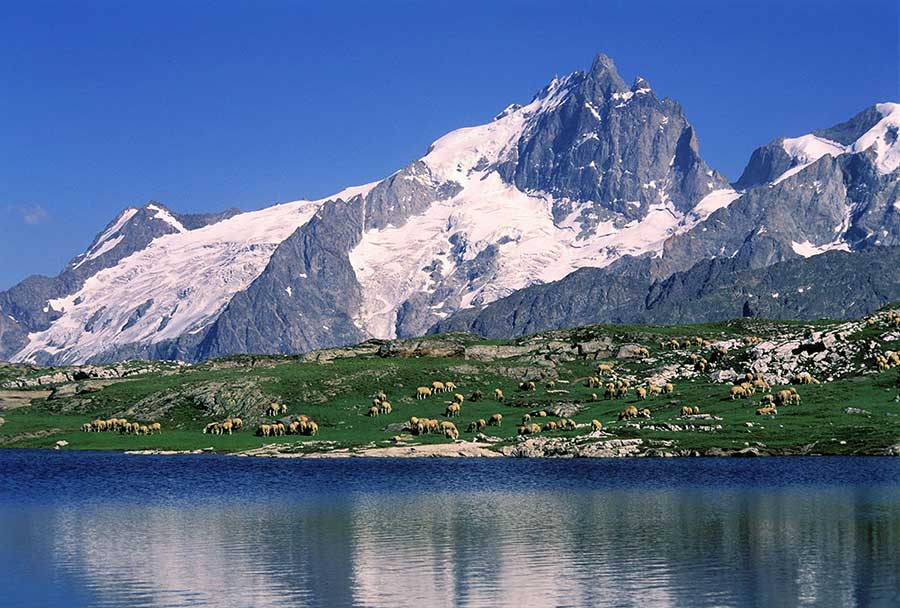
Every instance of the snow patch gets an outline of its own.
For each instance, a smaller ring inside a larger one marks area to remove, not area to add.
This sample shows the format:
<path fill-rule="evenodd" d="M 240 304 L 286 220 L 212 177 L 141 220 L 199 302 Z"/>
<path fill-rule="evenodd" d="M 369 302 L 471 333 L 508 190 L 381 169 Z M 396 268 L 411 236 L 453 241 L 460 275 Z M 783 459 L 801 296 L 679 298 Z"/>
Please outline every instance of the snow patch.
<path fill-rule="evenodd" d="M 715 190 L 711 192 L 698 202 L 692 210 L 691 214 L 696 217 L 697 221 L 703 221 L 714 212 L 718 210 L 729 206 L 735 200 L 741 196 L 740 193 L 730 188 Z"/>
<path fill-rule="evenodd" d="M 850 251 L 849 246 L 846 242 L 838 240 L 824 245 L 815 245 L 808 241 L 800 242 L 792 241 L 792 248 L 794 252 L 803 257 L 810 257 L 822 254 L 828 251 Z"/>
<path fill-rule="evenodd" d="M 173 216 L 165 209 L 153 204 L 149 204 L 145 207 L 151 211 L 155 212 L 153 219 L 158 219 L 170 225 L 178 232 L 182 233 L 188 230 Z"/>

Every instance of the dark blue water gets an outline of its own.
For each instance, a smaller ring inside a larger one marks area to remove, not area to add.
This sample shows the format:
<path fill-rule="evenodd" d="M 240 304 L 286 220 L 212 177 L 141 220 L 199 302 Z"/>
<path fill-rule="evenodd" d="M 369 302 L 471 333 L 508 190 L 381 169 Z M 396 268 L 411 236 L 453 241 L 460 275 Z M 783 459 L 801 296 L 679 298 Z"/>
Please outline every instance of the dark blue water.
<path fill-rule="evenodd" d="M 25 606 L 896 606 L 900 605 L 900 459 L 869 458 L 557 460 L 471 459 L 274 460 L 215 456 L 131 456 L 115 453 L 0 450 L 0 606 Z"/>

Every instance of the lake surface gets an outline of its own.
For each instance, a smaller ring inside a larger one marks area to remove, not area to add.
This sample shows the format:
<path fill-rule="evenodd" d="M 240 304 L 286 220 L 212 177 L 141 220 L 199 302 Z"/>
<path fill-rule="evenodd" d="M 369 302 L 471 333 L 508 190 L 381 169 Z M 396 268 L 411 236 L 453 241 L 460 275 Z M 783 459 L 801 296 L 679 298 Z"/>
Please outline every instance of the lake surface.
<path fill-rule="evenodd" d="M 859 458 L 559 460 L 473 459 L 272 460 L 215 456 L 132 456 L 116 453 L 0 450 L 0 606 L 512 606 L 900 606 L 900 459 Z"/>

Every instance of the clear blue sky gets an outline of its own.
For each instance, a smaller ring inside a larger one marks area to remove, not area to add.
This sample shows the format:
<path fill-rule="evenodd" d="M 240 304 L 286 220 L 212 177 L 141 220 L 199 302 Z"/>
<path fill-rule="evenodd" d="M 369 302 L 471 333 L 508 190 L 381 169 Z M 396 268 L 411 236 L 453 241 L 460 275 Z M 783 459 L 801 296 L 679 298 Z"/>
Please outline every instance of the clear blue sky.
<path fill-rule="evenodd" d="M 156 198 L 180 212 L 262 207 L 273 202 L 328 195 L 345 186 L 380 179 L 424 152 L 430 142 L 451 129 L 486 121 L 511 102 L 525 102 L 554 75 L 587 68 L 598 50 L 613 56 L 626 81 L 638 74 L 647 77 L 658 94 L 680 100 L 699 134 L 702 155 L 713 166 L 735 180 L 753 148 L 779 136 L 797 134 L 836 123 L 877 101 L 900 100 L 897 1 L 881 1 L 513 2 L 235 2 L 23 1 L 3 4 L 0 25 L 0 290 L 33 273 L 56 274 L 122 208 Z"/>

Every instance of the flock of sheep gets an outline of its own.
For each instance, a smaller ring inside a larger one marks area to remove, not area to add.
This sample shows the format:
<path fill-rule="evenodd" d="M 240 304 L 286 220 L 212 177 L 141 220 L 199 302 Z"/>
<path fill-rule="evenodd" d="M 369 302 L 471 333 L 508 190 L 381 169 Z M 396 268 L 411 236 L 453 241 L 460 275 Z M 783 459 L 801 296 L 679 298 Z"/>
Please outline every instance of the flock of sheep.
<path fill-rule="evenodd" d="M 444 417 L 451 418 L 461 416 L 463 403 L 467 400 L 462 393 L 458 392 L 456 383 L 452 381 L 433 381 L 430 386 L 418 386 L 414 395 L 417 400 L 424 400 L 441 393 L 454 392 L 452 399 L 447 405 L 444 412 Z M 404 429 L 414 435 L 441 434 L 448 438 L 455 440 L 459 438 L 459 430 L 453 422 L 413 416 L 404 424 Z M 477 432 L 484 429 L 488 426 L 502 426 L 503 415 L 495 412 L 488 420 L 480 419 L 472 422 L 468 425 L 467 432 Z M 374 405 L 369 411 L 369 415 L 378 415 L 379 408 L 383 408 L 386 402 L 390 413 L 390 404 L 385 401 L 386 397 L 383 392 L 376 396 Z M 480 401 L 483 396 L 481 391 L 475 390 L 468 400 L 475 402 Z M 496 400 L 502 402 L 504 394 L 500 388 L 495 388 L 494 395 Z"/>
<path fill-rule="evenodd" d="M 235 431 L 239 431 L 243 429 L 243 420 L 240 418 L 230 417 L 221 422 L 213 422 L 206 425 L 203 430 L 204 434 L 224 435 L 226 433 L 230 435 Z"/>
<path fill-rule="evenodd" d="M 130 422 L 124 418 L 112 418 L 110 419 L 95 419 L 90 422 L 84 423 L 81 427 L 81 432 L 116 432 L 127 435 L 144 435 L 161 434 L 161 424 L 157 422 L 147 424 L 143 424 L 138 422 Z"/>
<path fill-rule="evenodd" d="M 435 381 L 415 389 L 413 396 L 416 400 L 426 400 L 440 394 L 453 393 L 443 412 L 444 420 L 412 416 L 403 424 L 403 430 L 417 436 L 434 434 L 457 440 L 460 435 L 459 427 L 450 419 L 461 418 L 466 399 L 454 381 Z M 657 384 L 648 380 L 640 386 L 632 386 L 632 380 L 616 374 L 611 363 L 599 363 L 593 374 L 583 379 L 585 387 L 603 390 L 604 399 L 611 400 L 628 398 L 632 393 L 641 401 L 673 393 L 675 389 L 672 383 Z M 778 407 L 799 404 L 802 398 L 794 387 L 774 392 L 762 374 L 747 373 L 735 380 L 728 390 L 730 400 L 749 399 L 759 392 L 765 393 L 758 403 L 756 415 L 777 415 Z M 161 425 L 157 422 L 144 424 L 119 418 L 93 420 L 82 425 L 82 432 L 118 432 L 123 434 L 146 435 L 161 433 Z M 307 416 L 300 415 L 292 419 L 259 424 L 255 434 L 262 437 L 289 435 L 318 435 L 319 425 Z M 517 429 L 518 435 L 531 435 L 545 431 L 574 430 L 580 426 L 570 418 L 562 417 L 540 423 L 533 418 L 557 417 L 544 411 L 524 415 Z M 723 346 L 716 346 L 704 356 L 697 352 L 689 354 L 689 361 L 698 372 L 705 373 L 710 365 L 729 353 Z M 209 423 L 203 429 L 203 434 L 230 435 L 244 429 L 242 418 L 229 417 L 224 420 Z M 708 348 L 714 345 L 708 340 L 695 335 L 689 338 L 667 340 L 660 343 L 661 347 L 671 349 Z M 393 413 L 394 408 L 384 391 L 379 391 L 364 414 L 372 418 Z M 482 432 L 489 426 L 502 427 L 503 414 L 496 414 L 470 421 L 464 430 L 469 433 Z M 620 421 L 652 417 L 651 409 L 629 404 L 617 414 Z M 875 356 L 875 361 L 881 371 L 900 367 L 900 354 L 889 351 Z M 265 410 L 267 416 L 274 417 L 287 415 L 288 406 L 272 402 Z M 791 379 L 791 384 L 806 385 L 820 383 L 807 372 L 801 372 Z M 700 415 L 698 407 L 683 404 L 680 410 L 681 418 Z M 525 380 L 518 385 L 519 391 L 525 392 L 537 390 L 536 382 Z M 886 317 L 888 323 L 900 327 L 900 311 L 890 311 Z M 634 357 L 645 358 L 651 354 L 645 346 L 633 348 Z M 763 341 L 755 336 L 747 336 L 742 339 L 744 346 L 753 346 Z M 498 387 L 493 390 L 494 401 L 504 403 L 504 392 Z M 591 432 L 603 430 L 602 422 L 595 419 L 590 422 Z M 467 400 L 474 402 L 481 401 L 484 395 L 476 389 Z M 548 393 L 568 391 L 556 390 L 556 381 L 545 382 Z M 597 401 L 597 393 L 591 393 L 591 400 Z"/>
<path fill-rule="evenodd" d="M 289 435 L 301 435 L 310 436 L 317 435 L 319 428 L 317 423 L 306 415 L 300 415 L 287 422 L 278 421 L 270 423 L 263 423 L 257 426 L 255 434 L 261 437 L 269 437 Z M 243 430 L 244 424 L 242 418 L 230 417 L 223 421 L 211 422 L 204 427 L 203 433 L 217 435 L 231 434 Z M 289 409 L 286 404 L 271 403 L 265 410 L 266 415 L 272 416 L 285 415 Z"/>

